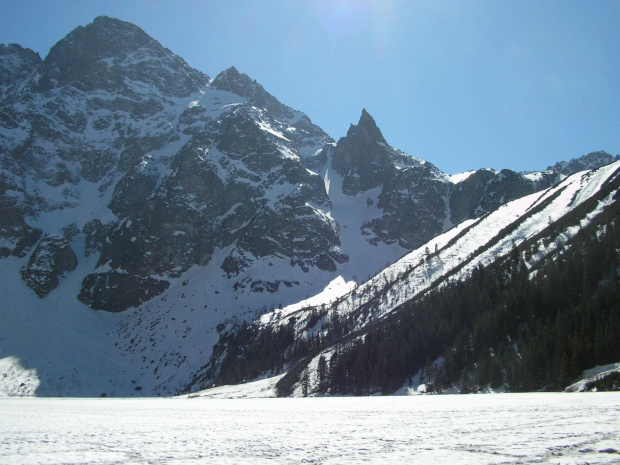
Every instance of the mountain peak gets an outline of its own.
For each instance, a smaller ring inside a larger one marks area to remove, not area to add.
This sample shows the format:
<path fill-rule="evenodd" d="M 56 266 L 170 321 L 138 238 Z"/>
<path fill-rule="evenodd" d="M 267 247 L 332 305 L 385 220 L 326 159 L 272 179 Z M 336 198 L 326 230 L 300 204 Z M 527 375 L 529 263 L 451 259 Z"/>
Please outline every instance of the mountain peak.
<path fill-rule="evenodd" d="M 220 74 L 222 74 L 231 77 L 239 77 L 244 76 L 248 78 L 249 79 L 247 75 L 240 73 L 236 67 L 235 66 L 231 66 Z"/>
<path fill-rule="evenodd" d="M 33 58 L 31 59 L 40 59 L 39 54 L 31 49 L 22 47 L 21 45 L 15 43 L 11 43 L 7 45 L 3 44 L 0 44 L 0 56 L 17 55 L 23 55 L 28 56 Z"/>
<path fill-rule="evenodd" d="M 126 80 L 139 81 L 149 84 L 165 94 L 181 95 L 186 96 L 208 81 L 206 76 L 190 68 L 185 61 L 165 48 L 136 25 L 114 18 L 99 16 L 90 24 L 78 27 L 52 47 L 43 63 L 42 72 L 37 87 L 40 92 L 70 84 L 82 90 L 99 89 L 118 91 L 126 86 Z"/>
<path fill-rule="evenodd" d="M 239 72 L 234 66 L 232 66 L 216 76 L 211 85 L 214 88 L 219 90 L 231 92 L 249 99 L 251 97 L 257 92 L 264 92 L 264 89 L 247 75 Z"/>
<path fill-rule="evenodd" d="M 335 147 L 332 163 L 333 168 L 345 178 L 343 182 L 343 190 L 350 196 L 377 186 L 392 175 L 394 169 L 391 156 L 392 151 L 372 117 L 364 108 L 360 119 L 357 125 L 351 125 L 346 136 L 340 139 Z"/>
<path fill-rule="evenodd" d="M 95 60 L 133 51 L 146 46 L 154 46 L 162 48 L 160 44 L 152 38 L 136 25 L 106 16 L 99 16 L 86 26 L 79 26 L 70 33 L 63 39 L 53 46 L 45 61 L 50 61 L 69 52 L 78 53 L 82 59 L 90 59 Z"/>
<path fill-rule="evenodd" d="M 253 106 L 268 110 L 278 117 L 287 118 L 291 118 L 295 115 L 292 109 L 284 105 L 268 92 L 258 83 L 246 74 L 240 72 L 233 66 L 218 74 L 211 84 L 211 87 L 220 90 L 230 92 L 243 97 Z"/>
<path fill-rule="evenodd" d="M 358 124 L 362 124 L 362 122 L 368 122 L 373 124 L 376 125 L 375 121 L 365 108 L 362 109 L 362 115 L 361 113 L 360 119 Z"/>
<path fill-rule="evenodd" d="M 357 125 L 351 125 L 347 133 L 347 137 L 362 137 L 364 144 L 383 144 L 388 145 L 385 139 L 372 116 L 368 112 L 364 107 Z"/>
<path fill-rule="evenodd" d="M 0 44 L 0 100 L 4 99 L 20 86 L 42 61 L 38 53 L 28 48 L 24 48 L 17 44 L 10 44 L 7 46 Z"/>
<path fill-rule="evenodd" d="M 609 164 L 620 159 L 620 155 L 615 157 L 604 151 L 594 151 L 577 158 L 574 158 L 568 161 L 563 161 L 559 162 L 554 165 L 547 168 L 548 170 L 552 170 L 560 173 L 566 176 L 568 176 L 577 172 L 595 168 Z"/>
<path fill-rule="evenodd" d="M 107 27 L 112 25 L 116 26 L 121 25 L 126 26 L 137 27 L 131 23 L 125 22 L 121 20 L 104 15 L 100 15 L 95 18 L 91 24 L 94 25 Z"/>
<path fill-rule="evenodd" d="M 60 87 L 94 72 L 99 72 L 106 66 L 102 61 L 108 59 L 117 60 L 122 59 L 132 52 L 144 48 L 150 48 L 158 55 L 163 54 L 163 47 L 137 26 L 117 19 L 104 16 L 99 16 L 91 23 L 85 26 L 79 26 L 53 46 L 44 61 L 43 72 L 39 84 L 39 90 L 47 90 L 54 87 Z"/>

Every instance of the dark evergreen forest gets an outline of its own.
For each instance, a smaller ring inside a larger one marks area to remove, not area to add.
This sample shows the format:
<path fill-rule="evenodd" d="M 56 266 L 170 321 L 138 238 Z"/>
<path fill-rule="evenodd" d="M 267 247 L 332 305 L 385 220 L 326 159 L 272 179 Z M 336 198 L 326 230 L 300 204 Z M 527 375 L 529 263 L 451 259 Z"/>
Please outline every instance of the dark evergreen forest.
<path fill-rule="evenodd" d="M 376 325 L 366 335 L 340 346 L 330 364 L 328 392 L 364 394 L 393 392 L 423 368 L 430 390 L 441 391 L 457 385 L 461 392 L 477 391 L 486 387 L 497 388 L 504 385 L 509 391 L 562 390 L 584 370 L 596 366 L 620 361 L 620 288 L 619 271 L 620 231 L 616 224 L 618 205 L 605 214 L 606 223 L 592 224 L 571 242 L 571 248 L 563 249 L 536 269 L 532 278 L 522 258 L 537 251 L 534 245 L 516 249 L 504 262 L 485 268 L 478 267 L 469 279 L 437 290 L 422 300 L 404 305 L 397 313 Z M 443 364 L 435 368 L 430 362 L 443 356 Z"/>

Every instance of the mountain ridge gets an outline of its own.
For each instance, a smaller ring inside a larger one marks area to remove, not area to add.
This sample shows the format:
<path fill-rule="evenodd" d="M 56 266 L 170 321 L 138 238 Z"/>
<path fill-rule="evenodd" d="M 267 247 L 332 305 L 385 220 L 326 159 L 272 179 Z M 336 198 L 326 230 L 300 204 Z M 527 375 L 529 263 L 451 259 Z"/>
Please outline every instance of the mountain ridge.
<path fill-rule="evenodd" d="M 617 162 L 599 170 L 575 174 L 555 188 L 514 201 L 478 219 L 471 220 L 436 238 L 424 247 L 412 252 L 371 279 L 343 295 L 325 299 L 322 305 L 285 308 L 264 315 L 250 328 L 236 324 L 221 335 L 218 353 L 227 355 L 213 358 L 211 364 L 195 377 L 188 390 L 200 389 L 204 381 L 226 384 L 236 383 L 235 372 L 249 378 L 272 373 L 290 372 L 279 381 L 280 395 L 322 394 L 329 390 L 333 393 L 388 393 L 401 386 L 392 384 L 371 392 L 349 380 L 349 390 L 339 391 L 326 377 L 322 388 L 318 365 L 320 357 L 331 367 L 338 363 L 334 354 L 341 358 L 356 341 L 363 341 L 367 334 L 400 312 L 401 318 L 416 317 L 406 310 L 426 298 L 432 292 L 472 278 L 497 262 L 516 259 L 526 277 L 536 275 L 540 263 L 565 253 L 576 236 L 608 211 L 617 210 L 620 166 Z M 392 368 L 383 374 L 403 381 L 398 370 L 408 372 L 407 377 L 412 376 L 428 362 L 424 351 L 419 344 L 414 354 L 402 354 L 388 362 Z M 278 351 L 271 353 L 263 351 L 265 340 L 283 340 Z M 333 373 L 344 374 L 353 370 L 352 361 L 348 367 L 333 368 Z M 401 369 L 403 363 L 413 363 L 412 356 L 418 367 L 415 371 Z M 426 336 L 418 335 L 420 342 L 435 337 L 431 334 Z M 379 369 L 375 359 L 363 361 Z M 433 360 L 441 354 L 441 350 L 434 350 Z M 525 381 L 512 379 L 511 384 Z M 583 364 L 575 372 L 583 371 Z M 564 227 L 555 226 L 567 222 Z M 491 339 L 493 334 L 484 334 Z"/>
<path fill-rule="evenodd" d="M 7 279 L 0 295 L 7 327 L 0 332 L 0 346 L 12 373 L 37 369 L 37 395 L 97 395 L 104 389 L 109 395 L 177 394 L 210 358 L 223 328 L 233 321 L 250 321 L 257 315 L 319 299 L 322 292 L 342 293 L 456 225 L 475 220 L 511 200 L 555 185 L 564 175 L 554 171 L 525 174 L 482 170 L 460 177 L 447 176 L 432 164 L 391 147 L 366 109 L 345 136 L 335 141 L 301 112 L 284 105 L 251 78 L 232 67 L 212 78 L 194 69 L 133 24 L 101 16 L 87 26 L 77 28 L 55 46 L 44 60 L 18 45 L 0 49 L 1 94 L 0 107 L 0 268 Z M 74 364 L 57 341 L 58 337 L 67 339 L 67 348 L 84 352 Z M 27 328 L 16 307 L 38 324 Z"/>

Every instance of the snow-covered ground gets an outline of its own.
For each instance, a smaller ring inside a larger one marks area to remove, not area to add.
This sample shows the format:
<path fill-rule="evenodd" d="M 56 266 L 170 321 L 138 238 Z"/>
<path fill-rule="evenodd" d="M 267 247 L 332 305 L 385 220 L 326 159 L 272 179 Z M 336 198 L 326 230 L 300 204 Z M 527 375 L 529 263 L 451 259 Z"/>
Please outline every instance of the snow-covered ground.
<path fill-rule="evenodd" d="M 575 383 L 569 386 L 564 390 L 567 392 L 583 392 L 587 390 L 588 383 L 598 381 L 611 374 L 620 372 L 620 362 L 596 367 L 589 370 L 585 370 L 582 374 L 582 379 Z"/>
<path fill-rule="evenodd" d="M 278 375 L 236 385 L 226 385 L 214 387 L 193 393 L 180 395 L 178 398 L 198 398 L 225 399 L 241 399 L 264 398 L 273 398 L 277 397 L 276 391 L 275 387 L 277 383 L 284 375 Z"/>
<path fill-rule="evenodd" d="M 339 464 L 380 463 L 400 464 L 423 463 L 485 464 L 549 463 L 592 464 L 620 463 L 620 397 L 617 393 L 571 394 L 520 394 L 347 398 L 264 399 L 215 400 L 211 399 L 78 399 L 0 398 L 0 463 L 23 464 L 39 463 L 110 464 L 166 463 L 250 464 L 265 463 L 281 464 L 306 463 Z"/>

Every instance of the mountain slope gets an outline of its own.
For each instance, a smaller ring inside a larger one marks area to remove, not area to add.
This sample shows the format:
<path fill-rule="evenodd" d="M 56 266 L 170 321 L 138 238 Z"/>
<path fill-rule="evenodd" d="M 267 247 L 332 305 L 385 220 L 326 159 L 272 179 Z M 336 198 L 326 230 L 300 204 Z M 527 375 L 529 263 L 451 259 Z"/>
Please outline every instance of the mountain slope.
<path fill-rule="evenodd" d="M 523 268 L 534 276 L 539 262 L 570 247 L 572 238 L 616 204 L 617 191 L 620 187 L 620 166 L 617 162 L 604 168 L 571 176 L 554 188 L 516 200 L 479 219 L 471 220 L 432 240 L 425 246 L 412 252 L 348 294 L 331 302 L 327 300 L 320 306 L 300 309 L 290 308 L 264 315 L 250 328 L 243 326 L 221 336 L 220 350 L 190 388 L 199 387 L 201 382 L 218 373 L 220 382 L 230 383 L 238 373 L 247 378 L 251 377 L 245 370 L 254 375 L 283 367 L 285 363 L 303 360 L 285 383 L 299 383 L 304 366 L 314 372 L 317 368 L 318 351 L 322 351 L 327 364 L 346 335 L 364 334 L 373 325 L 406 303 L 418 300 L 431 290 L 441 289 L 450 283 L 465 280 L 475 272 L 515 253 L 520 253 Z M 265 341 L 274 339 L 282 341 L 282 346 L 274 353 L 264 352 Z M 284 392 L 293 392 L 295 384 Z"/>
<path fill-rule="evenodd" d="M 1 219 L 3 271 L 18 280 L 6 280 L 2 298 L 8 322 L 1 352 L 37 366 L 41 383 L 37 394 L 68 393 L 94 395 L 82 382 L 76 383 L 65 373 L 73 371 L 73 361 L 45 342 L 50 339 L 43 324 L 29 339 L 8 338 L 8 334 L 29 334 L 22 319 L 13 320 L 14 308 L 27 307 L 26 313 L 44 311 L 90 314 L 89 318 L 104 325 L 114 322 L 103 335 L 84 326 L 76 315 L 74 327 L 47 326 L 79 347 L 85 342 L 77 333 L 93 339 L 101 350 L 83 351 L 85 364 L 102 365 L 102 359 L 127 358 L 132 371 L 151 371 L 150 359 L 117 349 L 140 322 L 137 309 L 115 320 L 91 311 L 75 297 L 93 308 L 115 312 L 138 306 L 170 288 L 177 318 L 186 306 L 186 292 L 192 275 L 189 268 L 210 266 L 200 271 L 199 295 L 191 305 L 202 313 L 193 317 L 192 327 L 208 332 L 223 319 L 245 315 L 244 303 L 237 304 L 237 289 L 245 301 L 255 303 L 252 314 L 275 301 L 263 295 L 280 287 L 292 300 L 300 291 L 290 292 L 296 286 L 309 287 L 289 270 L 297 268 L 301 278 L 309 268 L 330 269 L 348 258 L 337 250 L 339 241 L 333 221 L 323 211 L 330 205 L 320 178 L 305 168 L 300 159 L 312 156 L 330 138 L 301 113 L 284 106 L 246 76 L 231 68 L 212 81 L 129 23 L 102 17 L 59 42 L 44 61 L 16 46 L 9 47 L 18 58 L 6 65 L 8 79 L 28 79 L 19 89 L 7 80 L 0 114 L 13 116 L 2 125 Z M 170 341 L 164 328 L 157 328 L 158 347 L 148 344 L 148 350 L 163 356 L 162 369 L 181 352 L 180 360 L 209 348 L 210 341 L 197 334 L 194 342 Z M 119 389 L 105 388 L 106 392 L 132 393 L 135 386 L 114 373 Z M 160 299 L 150 315 L 158 322 L 170 310 Z M 65 250 L 77 258 L 77 266 L 59 266 Z M 272 272 L 259 275 L 250 268 L 255 261 Z M 30 297 L 33 291 L 44 297 L 40 302 Z M 298 241 L 300 233 L 312 240 Z M 163 392 L 175 392 L 172 384 Z M 86 369 L 79 377 L 90 378 Z"/>

